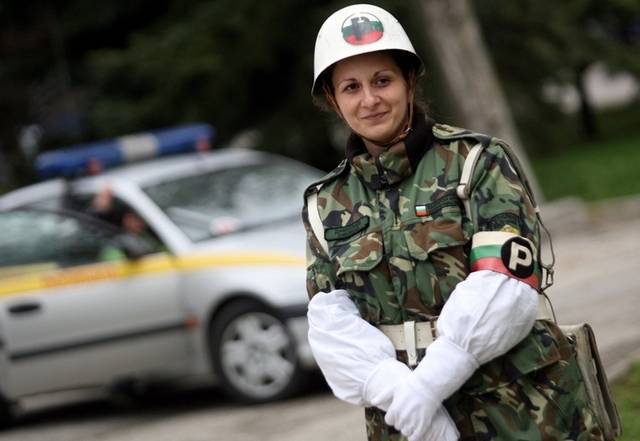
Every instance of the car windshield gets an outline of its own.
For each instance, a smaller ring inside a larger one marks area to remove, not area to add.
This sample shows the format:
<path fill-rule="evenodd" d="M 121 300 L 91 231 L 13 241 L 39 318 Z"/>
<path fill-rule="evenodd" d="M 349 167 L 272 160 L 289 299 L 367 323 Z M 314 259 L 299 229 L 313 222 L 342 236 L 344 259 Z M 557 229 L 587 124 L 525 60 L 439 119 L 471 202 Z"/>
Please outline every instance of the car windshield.
<path fill-rule="evenodd" d="M 321 175 L 318 171 L 304 165 L 289 161 L 271 161 L 264 163 L 246 165 L 202 173 L 147 186 L 144 191 L 192 241 L 200 241 L 213 237 L 238 232 L 272 223 L 299 217 L 302 206 L 302 194 L 305 188 Z"/>

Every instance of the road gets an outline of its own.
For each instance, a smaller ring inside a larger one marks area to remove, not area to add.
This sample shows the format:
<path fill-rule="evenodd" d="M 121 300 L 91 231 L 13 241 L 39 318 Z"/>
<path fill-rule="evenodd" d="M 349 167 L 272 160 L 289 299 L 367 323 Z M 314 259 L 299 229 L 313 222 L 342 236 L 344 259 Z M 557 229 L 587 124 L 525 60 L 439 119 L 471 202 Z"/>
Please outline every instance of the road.
<path fill-rule="evenodd" d="M 158 396 L 153 404 L 126 407 L 115 406 L 102 399 L 86 399 L 70 404 L 35 408 L 19 419 L 16 426 L 1 434 L 0 438 L 5 441 L 243 441 L 348 441 L 365 439 L 362 410 L 339 402 L 321 384 L 304 396 L 275 404 L 241 407 L 220 399 L 215 389 L 200 389 Z M 640 356 L 640 321 L 638 317 L 640 290 L 640 217 L 617 222 L 608 217 L 591 223 L 566 229 L 555 237 L 557 279 L 549 294 L 553 302 L 559 322 L 563 324 L 589 322 L 595 330 L 608 375 L 617 375 L 626 368 L 631 358 Z"/>

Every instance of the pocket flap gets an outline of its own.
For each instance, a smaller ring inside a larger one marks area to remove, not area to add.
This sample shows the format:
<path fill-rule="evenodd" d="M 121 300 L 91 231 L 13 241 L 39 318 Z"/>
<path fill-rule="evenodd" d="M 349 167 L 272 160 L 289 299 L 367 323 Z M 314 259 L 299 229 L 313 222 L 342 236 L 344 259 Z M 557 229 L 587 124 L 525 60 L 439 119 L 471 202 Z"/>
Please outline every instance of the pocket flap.
<path fill-rule="evenodd" d="M 420 221 L 407 226 L 404 233 L 409 253 L 412 257 L 418 260 L 426 260 L 430 253 L 438 249 L 460 245 L 468 242 L 468 236 L 464 231 L 462 224 L 461 212 L 459 206 L 456 205 L 452 206 L 448 206 L 433 217 L 427 217 Z"/>
<path fill-rule="evenodd" d="M 337 260 L 339 268 L 337 272 L 337 275 L 350 271 L 368 271 L 373 269 L 381 262 L 383 255 L 383 243 L 380 231 L 374 231 L 363 235 L 353 240 L 340 243 L 334 243 L 330 245 L 330 255 Z"/>

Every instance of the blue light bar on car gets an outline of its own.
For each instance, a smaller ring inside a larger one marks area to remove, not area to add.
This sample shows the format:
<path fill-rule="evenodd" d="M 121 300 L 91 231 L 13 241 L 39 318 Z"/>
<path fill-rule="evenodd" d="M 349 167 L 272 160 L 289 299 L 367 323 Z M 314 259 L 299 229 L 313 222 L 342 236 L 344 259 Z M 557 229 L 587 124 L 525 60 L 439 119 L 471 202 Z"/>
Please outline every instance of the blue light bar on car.
<path fill-rule="evenodd" d="M 35 167 L 39 178 L 72 177 L 98 173 L 106 169 L 132 162 L 163 156 L 209 149 L 215 135 L 215 128 L 205 123 L 187 125 L 174 128 L 123 136 L 118 138 L 78 145 L 54 151 L 43 153 L 37 157 Z"/>

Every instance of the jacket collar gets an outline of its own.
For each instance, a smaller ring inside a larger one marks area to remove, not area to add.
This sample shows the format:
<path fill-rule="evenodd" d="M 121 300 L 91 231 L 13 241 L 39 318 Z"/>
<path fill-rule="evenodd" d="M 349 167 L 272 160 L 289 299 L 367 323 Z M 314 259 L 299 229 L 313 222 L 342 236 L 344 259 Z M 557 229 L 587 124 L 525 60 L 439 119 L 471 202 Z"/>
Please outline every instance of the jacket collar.
<path fill-rule="evenodd" d="M 380 155 L 376 160 L 368 153 L 362 139 L 353 132 L 348 139 L 346 150 L 347 158 L 363 183 L 375 190 L 381 189 L 388 185 L 396 184 L 412 174 L 416 169 L 422 157 L 431 146 L 433 139 L 432 129 L 434 122 L 423 114 L 416 113 L 411 131 L 404 140 L 391 146 Z"/>

